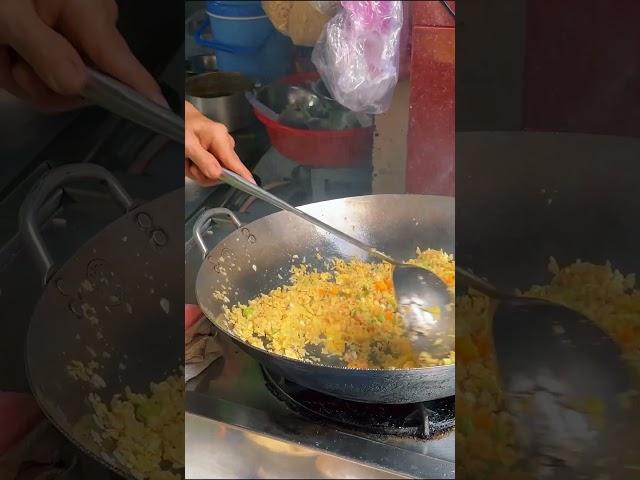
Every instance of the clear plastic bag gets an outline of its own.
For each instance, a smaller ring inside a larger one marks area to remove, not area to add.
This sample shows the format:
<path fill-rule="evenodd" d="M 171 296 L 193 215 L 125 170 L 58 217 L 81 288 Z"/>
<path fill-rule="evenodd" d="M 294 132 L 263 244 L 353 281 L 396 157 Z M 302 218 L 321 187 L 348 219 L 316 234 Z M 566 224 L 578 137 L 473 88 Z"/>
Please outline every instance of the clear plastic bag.
<path fill-rule="evenodd" d="M 312 60 L 333 98 L 341 104 L 353 111 L 374 114 L 382 113 L 388 109 L 399 74 L 399 43 L 402 24 L 402 1 L 342 1 L 343 8 L 326 24 L 312 54 Z"/>

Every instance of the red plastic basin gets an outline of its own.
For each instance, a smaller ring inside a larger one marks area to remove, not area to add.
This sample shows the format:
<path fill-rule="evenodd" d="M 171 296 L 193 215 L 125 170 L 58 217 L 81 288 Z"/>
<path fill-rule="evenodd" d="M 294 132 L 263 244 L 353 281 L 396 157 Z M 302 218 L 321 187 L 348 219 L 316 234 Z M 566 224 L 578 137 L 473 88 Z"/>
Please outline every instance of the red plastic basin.
<path fill-rule="evenodd" d="M 255 115 L 266 127 L 272 146 L 281 154 L 291 160 L 303 165 L 311 167 L 359 167 L 371 164 L 371 159 L 374 127 L 349 129 L 345 130 L 309 130 L 294 128 L 268 118 L 254 108 Z M 317 73 L 306 73 L 286 77 L 279 80 L 278 83 L 293 84 L 299 84 L 319 78 Z"/>

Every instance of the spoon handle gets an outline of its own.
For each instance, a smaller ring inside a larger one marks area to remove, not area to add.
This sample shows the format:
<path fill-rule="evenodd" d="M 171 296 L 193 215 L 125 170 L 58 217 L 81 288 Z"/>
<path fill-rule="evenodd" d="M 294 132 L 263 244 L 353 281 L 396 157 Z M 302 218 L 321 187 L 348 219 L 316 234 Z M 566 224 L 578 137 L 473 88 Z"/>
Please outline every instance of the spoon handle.
<path fill-rule="evenodd" d="M 401 264 L 387 255 L 368 245 L 302 211 L 247 180 L 235 173 L 223 168 L 223 173 L 219 179 L 229 185 L 264 201 L 276 207 L 294 214 L 301 218 L 355 246 L 384 261 L 397 265 Z"/>
<path fill-rule="evenodd" d="M 456 284 L 460 283 L 476 290 L 492 298 L 501 299 L 512 298 L 513 296 L 500 291 L 493 286 L 493 285 L 468 271 L 458 266 L 455 267 L 456 277 Z"/>
<path fill-rule="evenodd" d="M 168 108 L 162 106 L 154 102 L 122 82 L 92 68 L 88 68 L 89 79 L 87 85 L 81 95 L 104 109 L 149 129 L 179 143 L 184 143 L 184 120 Z"/>
<path fill-rule="evenodd" d="M 89 73 L 89 82 L 82 95 L 111 112 L 179 142 L 184 142 L 184 120 L 169 109 L 156 104 L 123 83 L 102 73 L 90 68 Z M 223 169 L 223 173 L 220 180 L 236 188 L 284 210 L 288 211 L 382 260 L 397 265 L 401 264 L 387 255 L 331 226 L 307 214 L 227 169 Z"/>

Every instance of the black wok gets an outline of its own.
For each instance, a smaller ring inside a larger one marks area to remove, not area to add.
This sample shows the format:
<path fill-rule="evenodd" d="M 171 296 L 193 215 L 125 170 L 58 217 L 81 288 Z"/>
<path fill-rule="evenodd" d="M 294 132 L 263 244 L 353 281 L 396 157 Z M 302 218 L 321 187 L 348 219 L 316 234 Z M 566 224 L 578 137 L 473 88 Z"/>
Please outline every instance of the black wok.
<path fill-rule="evenodd" d="M 215 326 L 264 366 L 305 387 L 345 399 L 373 403 L 413 403 L 454 395 L 455 366 L 388 370 L 346 368 L 326 355 L 318 364 L 295 360 L 250 345 L 233 333 L 222 313 L 222 303 L 213 297 L 212 293 L 224 283 L 233 287 L 228 295 L 231 304 L 244 303 L 262 293 L 266 293 L 287 281 L 292 255 L 298 255 L 298 262 L 304 262 L 323 270 L 323 262 L 316 259 L 316 247 L 324 258 L 339 257 L 357 257 L 369 260 L 363 252 L 287 212 L 278 212 L 243 226 L 226 209 L 213 209 L 204 213 L 194 227 L 195 237 L 201 236 L 216 217 L 231 215 L 239 228 L 207 253 L 198 274 L 196 285 L 197 300 L 203 311 Z M 445 197 L 410 195 L 372 195 L 319 202 L 301 207 L 306 212 L 398 258 L 405 259 L 415 256 L 416 247 L 442 249 L 452 254 L 454 243 L 454 199 Z M 241 271 L 223 267 L 231 263 L 240 266 Z M 199 242 L 204 251 L 204 242 Z"/>
<path fill-rule="evenodd" d="M 137 207 L 115 178 L 101 167 L 87 163 L 61 167 L 50 172 L 28 196 L 20 210 L 20 229 L 25 241 L 41 267 L 45 288 L 30 321 L 25 352 L 26 367 L 31 389 L 38 403 L 51 422 L 80 448 L 111 469 L 129 478 L 134 478 L 130 471 L 93 441 L 89 431 L 95 428 L 91 420 L 93 410 L 86 397 L 94 391 L 106 402 L 129 386 L 135 392 L 148 392 L 150 381 L 159 382 L 176 371 L 183 362 L 182 322 L 183 272 L 182 258 L 183 228 L 181 223 L 183 190 L 179 189 L 158 199 Z M 70 182 L 87 181 L 104 182 L 126 213 L 81 247 L 74 256 L 61 266 L 57 266 L 39 231 L 38 214 L 42 204 L 52 192 Z M 107 386 L 96 391 L 87 383 L 73 379 L 66 371 L 71 360 L 87 363 L 94 359 L 103 366 L 98 371 Z"/>

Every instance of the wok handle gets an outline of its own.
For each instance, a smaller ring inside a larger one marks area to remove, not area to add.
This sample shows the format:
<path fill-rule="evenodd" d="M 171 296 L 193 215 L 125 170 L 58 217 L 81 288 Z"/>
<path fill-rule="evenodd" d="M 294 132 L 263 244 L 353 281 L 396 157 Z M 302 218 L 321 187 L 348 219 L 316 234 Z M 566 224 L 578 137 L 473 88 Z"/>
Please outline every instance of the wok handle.
<path fill-rule="evenodd" d="M 203 238 L 204 233 L 210 228 L 212 222 L 217 216 L 222 215 L 228 216 L 237 228 L 241 228 L 242 224 L 235 214 L 227 208 L 213 208 L 205 211 L 198 217 L 193 227 L 193 235 L 196 239 L 198 245 L 204 257 L 208 254 L 208 249 Z"/>
<path fill-rule="evenodd" d="M 35 185 L 22 204 L 19 213 L 19 230 L 29 250 L 39 264 L 43 277 L 43 283 L 46 285 L 56 269 L 55 264 L 40 232 L 38 214 L 43 204 L 52 193 L 64 184 L 74 181 L 92 180 L 105 183 L 114 199 L 127 211 L 134 209 L 134 201 L 115 177 L 103 167 L 93 164 L 70 164 L 53 169 L 42 178 L 39 183 Z"/>

